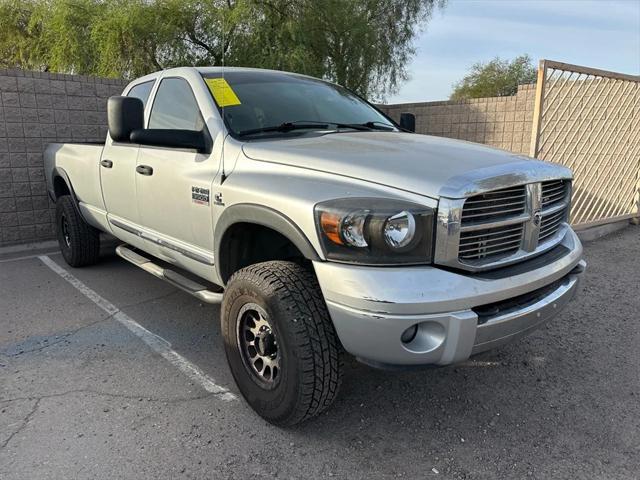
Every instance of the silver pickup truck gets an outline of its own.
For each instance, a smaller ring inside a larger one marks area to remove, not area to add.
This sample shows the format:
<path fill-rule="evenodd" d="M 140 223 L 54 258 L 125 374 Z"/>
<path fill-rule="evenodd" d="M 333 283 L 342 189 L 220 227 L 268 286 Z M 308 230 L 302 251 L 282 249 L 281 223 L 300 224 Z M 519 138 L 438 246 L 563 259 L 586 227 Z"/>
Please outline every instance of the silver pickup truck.
<path fill-rule="evenodd" d="M 302 75 L 254 69 L 185 67 L 155 73 L 130 82 L 121 96 L 108 99 L 109 132 L 104 145 L 50 144 L 44 154 L 49 195 L 56 201 L 57 235 L 64 259 L 75 268 L 98 261 L 101 232 L 108 232 L 123 242 L 116 251 L 124 259 L 208 303 L 221 303 L 221 327 L 228 363 L 241 393 L 256 412 L 275 425 L 291 425 L 320 413 L 334 401 L 340 386 L 344 351 L 367 364 L 380 367 L 453 364 L 524 335 L 559 313 L 574 295 L 585 267 L 580 241 L 568 224 L 572 175 L 569 169 L 476 144 L 412 133 L 414 120 L 405 114 L 399 125 L 344 87 Z"/>

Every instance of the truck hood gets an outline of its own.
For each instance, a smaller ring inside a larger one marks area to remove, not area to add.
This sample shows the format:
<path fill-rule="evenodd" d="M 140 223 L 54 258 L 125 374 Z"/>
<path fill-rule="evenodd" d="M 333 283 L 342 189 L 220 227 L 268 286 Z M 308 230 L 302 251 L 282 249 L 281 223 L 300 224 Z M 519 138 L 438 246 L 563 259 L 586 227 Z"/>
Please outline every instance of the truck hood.
<path fill-rule="evenodd" d="M 540 162 L 487 146 L 439 137 L 397 132 L 347 132 L 308 136 L 290 139 L 260 140 L 244 143 L 243 148 L 244 154 L 251 159 L 282 164 L 350 177 L 436 198 L 440 196 L 459 198 L 506 186 L 558 178 L 571 178 L 571 170 L 546 162 Z"/>

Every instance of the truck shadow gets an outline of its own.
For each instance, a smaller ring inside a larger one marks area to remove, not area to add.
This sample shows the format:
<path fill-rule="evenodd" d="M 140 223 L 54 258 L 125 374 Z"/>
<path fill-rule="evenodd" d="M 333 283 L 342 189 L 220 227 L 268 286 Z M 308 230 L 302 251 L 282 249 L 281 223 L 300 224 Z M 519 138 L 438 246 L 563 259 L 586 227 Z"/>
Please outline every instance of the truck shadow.
<path fill-rule="evenodd" d="M 303 445 L 304 455 L 314 451 L 331 451 L 339 463 L 368 471 L 384 457 L 386 471 L 413 471 L 417 467 L 407 466 L 408 451 L 414 451 L 417 459 L 427 456 L 449 465 L 453 471 L 475 476 L 482 459 L 493 459 L 484 472 L 489 479 L 494 477 L 496 461 L 506 469 L 514 458 L 520 462 L 510 478 L 520 478 L 528 475 L 528 464 L 522 459 L 537 458 L 534 464 L 540 465 L 540 457 L 557 462 L 570 455 L 572 464 L 590 465 L 594 458 L 604 459 L 630 451 L 624 428 L 638 411 L 633 394 L 639 387 L 637 376 L 637 347 L 625 321 L 637 317 L 638 297 L 629 292 L 630 284 L 624 280 L 636 266 L 618 261 L 614 248 L 592 263 L 587 271 L 582 294 L 556 319 L 528 337 L 494 351 L 486 352 L 456 366 L 408 371 L 383 371 L 368 367 L 347 356 L 342 390 L 334 406 L 314 420 L 290 429 L 277 429 L 258 418 L 241 399 L 236 415 L 251 416 L 258 439 Z M 198 301 L 179 291 L 170 297 L 140 308 L 140 315 L 133 314 L 143 325 L 172 342 L 177 350 L 237 392 L 225 362 L 219 320 L 219 308 L 215 306 L 198 307 Z M 102 268 L 115 271 L 134 269 L 106 251 Z M 130 280 L 137 290 L 146 291 L 155 279 L 143 281 L 144 272 L 140 272 L 141 279 Z M 636 351 L 636 355 L 616 355 L 616 367 L 613 375 L 611 344 L 622 352 Z M 611 307 L 612 290 L 630 300 Z M 602 445 L 596 448 L 592 445 L 595 437 Z M 145 320 L 142 311 L 154 313 Z M 476 469 L 468 471 L 464 465 L 475 465 Z"/>

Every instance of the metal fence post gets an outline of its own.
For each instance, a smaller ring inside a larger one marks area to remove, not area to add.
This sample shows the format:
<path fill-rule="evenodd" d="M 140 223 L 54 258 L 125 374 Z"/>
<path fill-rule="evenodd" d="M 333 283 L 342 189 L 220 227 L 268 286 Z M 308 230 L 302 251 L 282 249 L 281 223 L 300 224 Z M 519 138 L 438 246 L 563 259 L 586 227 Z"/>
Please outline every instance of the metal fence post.
<path fill-rule="evenodd" d="M 534 104 L 534 110 L 532 126 L 532 130 L 530 150 L 530 156 L 536 158 L 537 158 L 539 141 L 539 136 L 542 119 L 542 112 L 544 105 L 546 70 L 546 60 L 543 59 L 539 61 L 539 65 L 537 75 L 536 90 Z"/>

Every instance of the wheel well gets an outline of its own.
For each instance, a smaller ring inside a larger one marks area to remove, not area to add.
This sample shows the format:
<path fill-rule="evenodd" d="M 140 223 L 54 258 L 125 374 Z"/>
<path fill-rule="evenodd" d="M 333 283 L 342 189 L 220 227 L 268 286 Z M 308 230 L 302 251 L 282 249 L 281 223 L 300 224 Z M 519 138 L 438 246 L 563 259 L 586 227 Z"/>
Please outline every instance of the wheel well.
<path fill-rule="evenodd" d="M 71 193 L 69 188 L 67 184 L 64 179 L 60 176 L 56 176 L 53 181 L 53 184 L 55 199 L 57 199 L 64 195 L 70 195 Z"/>
<path fill-rule="evenodd" d="M 236 223 L 228 228 L 222 238 L 219 249 L 219 272 L 222 280 L 225 284 L 235 271 L 253 264 L 274 260 L 286 260 L 301 263 L 307 261 L 304 256 L 291 240 L 271 228 L 256 224 L 248 223 Z"/>

